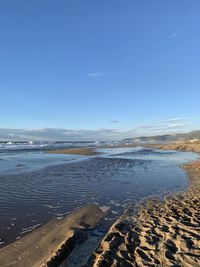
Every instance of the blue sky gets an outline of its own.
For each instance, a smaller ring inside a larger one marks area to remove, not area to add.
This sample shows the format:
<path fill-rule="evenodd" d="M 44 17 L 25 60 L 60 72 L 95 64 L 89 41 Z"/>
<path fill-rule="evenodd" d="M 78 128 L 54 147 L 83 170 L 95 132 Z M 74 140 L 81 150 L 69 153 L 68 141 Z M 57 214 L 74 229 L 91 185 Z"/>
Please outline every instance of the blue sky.
<path fill-rule="evenodd" d="M 171 132 L 187 131 L 200 128 L 199 108 L 200 90 L 200 18 L 199 14 L 200 6 L 200 1 L 178 0 L 170 1 L 150 0 L 117 0 L 61 0 L 57 1 L 53 0 L 7 0 L 0 3 L 0 128 L 27 129 L 33 129 L 54 128 L 58 129 L 94 131 L 94 137 L 97 131 L 103 132 L 106 139 L 113 136 L 106 136 L 106 132 L 113 131 L 115 139 L 123 137 Z"/>

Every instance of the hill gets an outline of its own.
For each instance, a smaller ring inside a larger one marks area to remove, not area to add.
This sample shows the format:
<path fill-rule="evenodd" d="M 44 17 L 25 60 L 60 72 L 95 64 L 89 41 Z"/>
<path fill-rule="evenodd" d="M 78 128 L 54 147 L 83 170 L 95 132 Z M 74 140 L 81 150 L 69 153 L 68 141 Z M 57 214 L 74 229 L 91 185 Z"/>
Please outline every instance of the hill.
<path fill-rule="evenodd" d="M 122 143 L 134 143 L 143 142 L 147 143 L 158 142 L 164 142 L 181 141 L 195 141 L 200 140 L 200 130 L 196 130 L 198 131 L 194 131 L 187 133 L 169 134 L 162 135 L 148 136 L 144 136 L 133 138 L 129 138 L 122 140 Z"/>

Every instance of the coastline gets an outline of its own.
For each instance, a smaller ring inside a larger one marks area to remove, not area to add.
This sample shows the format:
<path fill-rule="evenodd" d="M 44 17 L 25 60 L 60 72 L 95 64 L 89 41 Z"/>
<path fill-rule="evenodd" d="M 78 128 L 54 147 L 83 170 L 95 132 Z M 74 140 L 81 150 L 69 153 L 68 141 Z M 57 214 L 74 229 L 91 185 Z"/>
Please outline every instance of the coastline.
<path fill-rule="evenodd" d="M 105 148 L 133 148 L 139 146 L 146 147 L 144 148 L 149 148 L 165 150 L 176 150 L 180 151 L 193 152 L 200 153 L 200 143 L 199 141 L 191 143 L 192 142 L 178 142 L 163 144 L 154 144 L 156 143 L 149 144 L 141 144 L 137 143 L 129 144 L 121 144 L 110 146 L 104 146 L 90 147 L 78 148 L 60 149 L 54 150 L 50 150 L 46 153 L 55 154 L 70 154 L 85 155 L 90 156 L 103 154 L 95 150 Z"/>
<path fill-rule="evenodd" d="M 187 172 L 190 182 L 188 190 L 184 192 L 176 193 L 162 201 L 156 199 L 152 199 L 141 205 L 136 215 L 131 209 L 127 211 L 127 214 L 121 216 L 113 225 L 99 246 L 91 256 L 87 266 L 101 267 L 106 266 L 165 266 L 196 267 L 200 266 L 200 160 L 183 165 L 183 169 Z"/>
<path fill-rule="evenodd" d="M 103 266 L 176 266 L 191 267 L 200 266 L 200 177 L 200 160 L 183 165 L 183 169 L 187 172 L 190 183 L 189 187 L 186 192 L 175 193 L 161 201 L 157 199 L 151 199 L 138 207 L 130 206 L 118 220 L 114 223 L 106 234 L 100 238 L 87 257 L 88 261 L 84 266 Z M 89 205 L 73 212 L 68 216 L 60 220 L 53 220 L 30 233 L 26 235 L 21 239 L 5 247 L 0 250 L 0 266 L 4 267 L 8 266 L 17 267 L 43 267 L 56 266 L 69 256 L 72 251 L 72 257 L 77 246 L 84 240 L 89 238 L 85 230 L 95 228 L 104 215 L 104 213 L 97 205 Z M 92 148 L 70 149 L 50 151 L 50 153 L 74 154 L 87 155 L 96 155 L 100 154 L 96 149 L 103 147 Z M 182 150 L 187 151 L 200 152 L 200 144 L 196 150 L 192 147 L 178 147 L 178 144 L 158 145 L 149 144 L 144 146 L 148 148 Z M 112 146 L 113 148 L 120 147 L 136 147 L 135 143 L 134 145 Z M 101 244 L 97 245 L 100 239 L 102 239 Z M 61 266 L 68 266 L 64 264 Z"/>
<path fill-rule="evenodd" d="M 119 144 L 121 145 L 107 146 L 102 146 L 92 147 L 74 148 L 62 149 L 50 150 L 45 153 L 54 154 L 68 154 L 81 155 L 92 156 L 97 155 L 101 155 L 102 153 L 97 151 L 97 149 L 108 148 L 122 148 L 135 147 L 139 146 L 136 144 L 132 144 L 128 145 L 124 144 Z"/>

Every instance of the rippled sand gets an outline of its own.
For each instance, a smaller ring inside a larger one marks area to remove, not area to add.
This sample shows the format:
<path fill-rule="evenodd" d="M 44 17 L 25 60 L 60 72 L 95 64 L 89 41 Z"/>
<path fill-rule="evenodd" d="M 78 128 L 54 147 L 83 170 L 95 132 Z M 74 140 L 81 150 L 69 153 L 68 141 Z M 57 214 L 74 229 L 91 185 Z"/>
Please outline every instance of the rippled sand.
<path fill-rule="evenodd" d="M 137 216 L 131 213 L 129 209 L 129 214 L 121 217 L 112 227 L 101 243 L 99 247 L 93 254 L 90 259 L 88 266 L 100 266 L 104 267 L 109 266 L 165 266 L 195 267 L 200 266 L 200 161 L 184 165 L 184 169 L 188 172 L 191 181 L 191 185 L 188 191 L 184 193 L 180 193 L 168 198 L 163 202 L 152 200 L 141 206 Z"/>

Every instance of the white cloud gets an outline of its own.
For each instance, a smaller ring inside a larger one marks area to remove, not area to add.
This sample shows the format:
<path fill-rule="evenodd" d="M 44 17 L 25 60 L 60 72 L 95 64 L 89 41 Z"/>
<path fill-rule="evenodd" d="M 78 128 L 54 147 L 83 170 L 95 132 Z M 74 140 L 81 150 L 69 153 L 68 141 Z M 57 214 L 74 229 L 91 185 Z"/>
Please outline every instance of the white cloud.
<path fill-rule="evenodd" d="M 168 127 L 171 128 L 177 128 L 186 126 L 186 123 L 172 123 L 174 124 L 169 124 Z"/>
<path fill-rule="evenodd" d="M 172 118 L 165 121 L 167 122 L 175 122 L 186 121 L 189 119 L 186 117 L 178 117 L 176 118 Z"/>
<path fill-rule="evenodd" d="M 102 76 L 104 74 L 101 72 L 91 72 L 93 73 L 88 73 L 88 77 L 92 77 L 91 78 Z"/>
<path fill-rule="evenodd" d="M 174 131 L 178 131 L 182 128 L 187 127 L 189 124 L 187 118 L 183 118 L 179 117 L 180 118 L 173 118 L 158 122 L 155 122 L 151 124 L 147 125 L 143 125 L 136 128 L 135 127 L 135 131 L 142 134 L 142 133 L 147 135 L 150 134 L 161 134 L 170 132 Z"/>

